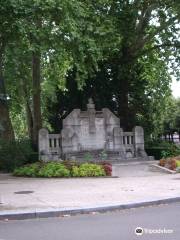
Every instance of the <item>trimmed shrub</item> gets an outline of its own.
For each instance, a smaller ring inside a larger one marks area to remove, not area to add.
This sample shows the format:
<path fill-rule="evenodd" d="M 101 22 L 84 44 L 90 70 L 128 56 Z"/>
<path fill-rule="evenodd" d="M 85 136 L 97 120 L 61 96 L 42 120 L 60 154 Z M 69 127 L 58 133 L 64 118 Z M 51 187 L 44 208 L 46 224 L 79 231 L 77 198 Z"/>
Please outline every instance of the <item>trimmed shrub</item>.
<path fill-rule="evenodd" d="M 37 163 L 26 165 L 22 167 L 17 168 L 14 170 L 13 175 L 18 176 L 39 177 L 68 177 L 70 176 L 70 172 L 62 163 L 54 162 L 42 163 L 44 162 L 37 162 Z"/>
<path fill-rule="evenodd" d="M 74 160 L 65 160 L 61 162 L 63 163 L 61 164 L 64 164 L 68 170 L 72 171 L 72 167 L 81 165 L 76 161 Z"/>
<path fill-rule="evenodd" d="M 97 164 L 88 163 L 84 163 L 80 165 L 76 165 L 76 164 L 71 165 L 71 170 L 66 167 L 65 164 L 58 162 L 46 162 L 48 163 L 41 162 L 37 162 L 37 163 L 25 165 L 25 166 L 17 168 L 14 170 L 13 175 L 18 176 L 39 177 L 71 177 L 69 176 L 76 177 L 92 177 L 105 176 L 107 175 L 105 169 L 104 171 L 104 166 Z M 109 164 L 108 167 L 110 167 Z"/>
<path fill-rule="evenodd" d="M 71 175 L 74 177 L 79 177 L 80 175 L 79 171 L 79 167 L 75 166 L 72 167 Z"/>
<path fill-rule="evenodd" d="M 79 167 L 75 166 L 72 169 L 72 176 L 75 177 L 90 177 L 105 176 L 106 174 L 102 166 L 95 164 L 87 163 L 83 163 L 85 164 L 81 164 Z"/>
<path fill-rule="evenodd" d="M 39 170 L 38 176 L 45 177 L 68 177 L 70 176 L 70 172 L 63 164 L 55 162 L 50 162 L 46 164 Z"/>
<path fill-rule="evenodd" d="M 24 176 L 33 177 L 37 177 L 39 174 L 39 172 L 41 165 L 40 163 L 36 163 L 32 164 L 26 165 L 25 166 L 17 168 L 14 170 L 13 175 L 18 176 Z"/>

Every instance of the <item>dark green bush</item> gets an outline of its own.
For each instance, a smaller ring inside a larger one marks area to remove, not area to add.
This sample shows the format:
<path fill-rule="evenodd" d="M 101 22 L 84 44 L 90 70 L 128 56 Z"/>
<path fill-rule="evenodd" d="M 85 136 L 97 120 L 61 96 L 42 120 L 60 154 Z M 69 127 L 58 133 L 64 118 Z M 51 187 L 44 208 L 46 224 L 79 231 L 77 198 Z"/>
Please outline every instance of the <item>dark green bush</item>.
<path fill-rule="evenodd" d="M 24 164 L 29 163 L 34 161 L 37 161 L 37 159 L 35 160 L 35 157 L 37 157 L 33 151 L 31 147 L 30 141 L 26 140 L 15 141 L 7 142 L 1 140 L 0 143 L 0 170 L 3 171 L 9 172 L 14 170 L 15 168 L 23 165 Z"/>
<path fill-rule="evenodd" d="M 161 155 L 162 151 L 163 151 L 167 150 L 163 148 L 157 148 L 153 147 L 151 148 L 147 148 L 145 149 L 147 154 L 150 156 L 155 156 L 153 157 L 157 160 L 161 159 L 162 153 Z"/>
<path fill-rule="evenodd" d="M 146 142 L 145 143 L 145 147 L 150 148 L 161 148 L 165 149 L 170 148 L 175 145 L 174 144 L 174 143 L 161 140 L 150 140 Z"/>
<path fill-rule="evenodd" d="M 163 141 L 153 141 L 155 142 L 150 142 L 147 144 L 146 142 L 146 151 L 148 155 L 153 156 L 158 160 L 165 157 L 170 157 L 180 155 L 180 148 L 178 147 L 173 143 L 171 143 Z"/>

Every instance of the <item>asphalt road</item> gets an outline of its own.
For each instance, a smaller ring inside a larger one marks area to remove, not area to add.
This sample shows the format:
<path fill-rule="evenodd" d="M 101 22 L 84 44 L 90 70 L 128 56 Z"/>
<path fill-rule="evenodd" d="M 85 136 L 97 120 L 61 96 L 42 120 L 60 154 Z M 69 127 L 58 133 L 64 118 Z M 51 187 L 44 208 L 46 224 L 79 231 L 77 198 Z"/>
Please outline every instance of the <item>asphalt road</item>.
<path fill-rule="evenodd" d="M 103 213 L 95 213 L 86 215 L 68 216 L 56 218 L 12 221 L 8 221 L 0 222 L 0 240 L 134 240 L 138 239 L 157 240 L 161 239 L 176 240 L 180 240 L 180 203 L 175 204 L 163 205 L 141 208 L 140 208 Z M 140 226 L 144 232 L 142 235 L 135 235 L 135 229 Z M 156 231 L 156 234 L 151 232 Z"/>

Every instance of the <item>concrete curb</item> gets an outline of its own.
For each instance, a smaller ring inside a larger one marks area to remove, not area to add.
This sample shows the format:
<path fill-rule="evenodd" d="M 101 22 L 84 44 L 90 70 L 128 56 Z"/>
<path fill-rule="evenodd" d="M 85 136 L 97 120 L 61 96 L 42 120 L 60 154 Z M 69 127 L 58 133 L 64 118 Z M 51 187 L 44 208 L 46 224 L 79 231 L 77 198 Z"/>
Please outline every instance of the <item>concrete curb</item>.
<path fill-rule="evenodd" d="M 151 169 L 151 171 L 155 171 L 160 172 L 171 174 L 176 174 L 177 172 L 173 170 L 171 170 L 165 167 L 163 167 L 157 164 L 151 164 L 150 166 L 149 164 L 149 169 Z"/>
<path fill-rule="evenodd" d="M 176 198 L 171 198 L 155 200 L 151 201 L 142 202 L 126 204 L 107 205 L 77 208 L 61 208 L 37 209 L 24 211 L 22 210 L 20 211 L 16 210 L 9 210 L 0 212 L 0 219 L 1 221 L 10 220 L 21 220 L 28 219 L 41 218 L 60 217 L 66 215 L 86 214 L 94 212 L 104 212 L 117 210 L 121 210 L 135 208 L 143 207 L 162 204 L 167 204 L 171 203 L 180 202 L 180 197 L 174 197 Z"/>

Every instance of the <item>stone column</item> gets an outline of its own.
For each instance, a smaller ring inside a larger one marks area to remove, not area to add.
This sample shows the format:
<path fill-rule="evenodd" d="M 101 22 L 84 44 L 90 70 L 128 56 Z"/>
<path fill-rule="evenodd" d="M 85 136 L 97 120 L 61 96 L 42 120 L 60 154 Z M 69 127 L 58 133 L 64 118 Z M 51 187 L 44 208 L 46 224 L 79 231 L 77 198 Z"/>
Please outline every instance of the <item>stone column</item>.
<path fill-rule="evenodd" d="M 144 132 L 143 128 L 139 126 L 135 126 L 133 130 L 134 142 L 135 153 L 136 157 L 146 157 L 147 155 L 144 149 Z"/>
<path fill-rule="evenodd" d="M 95 121 L 95 106 L 92 99 L 90 98 L 88 103 L 87 105 L 87 109 L 89 117 L 89 133 L 94 133 L 96 132 Z"/>
<path fill-rule="evenodd" d="M 118 151 L 121 158 L 125 158 L 125 149 L 123 143 L 123 129 L 119 127 L 115 127 L 113 130 L 113 134 L 114 140 L 113 138 L 114 146 L 114 151 Z"/>
<path fill-rule="evenodd" d="M 64 128 L 66 129 L 62 129 L 61 133 L 62 139 L 62 150 L 64 154 L 68 153 L 73 151 L 72 139 L 73 135 L 73 130 L 72 132 L 71 128 Z"/>
<path fill-rule="evenodd" d="M 46 160 L 44 161 L 48 160 L 49 154 L 49 134 L 47 129 L 43 128 L 39 130 L 39 160 Z"/>
<path fill-rule="evenodd" d="M 122 129 L 118 127 L 115 127 L 113 130 L 113 136 L 114 150 L 119 150 L 121 145 L 123 144 L 122 139 Z"/>

